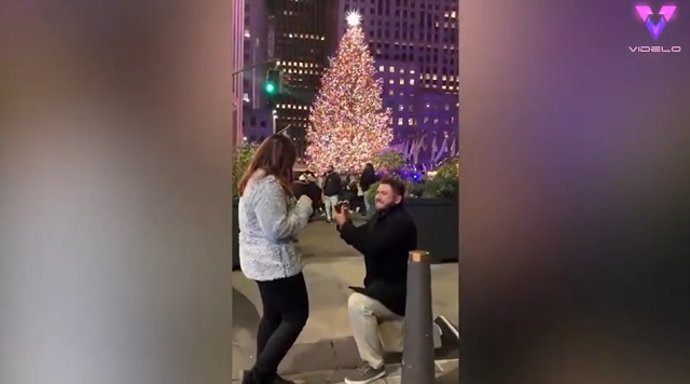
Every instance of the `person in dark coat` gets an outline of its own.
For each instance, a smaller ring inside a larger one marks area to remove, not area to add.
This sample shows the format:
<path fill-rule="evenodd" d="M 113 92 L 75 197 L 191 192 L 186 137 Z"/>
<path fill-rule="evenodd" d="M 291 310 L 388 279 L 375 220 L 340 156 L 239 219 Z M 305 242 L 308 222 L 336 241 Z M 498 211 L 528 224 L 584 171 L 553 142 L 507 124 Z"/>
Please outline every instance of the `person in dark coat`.
<path fill-rule="evenodd" d="M 321 200 L 321 190 L 316 184 L 314 180 L 311 180 L 304 174 L 299 177 L 298 181 L 294 182 L 292 188 L 294 196 L 299 199 L 303 195 L 308 196 L 312 201 L 312 208 L 315 213 L 320 207 L 322 203 Z M 313 219 L 314 214 L 312 214 Z"/>
<path fill-rule="evenodd" d="M 367 163 L 364 169 L 360 178 L 360 187 L 363 193 L 364 197 L 364 205 L 367 216 L 371 216 L 373 210 L 371 206 L 370 202 L 367 198 L 367 192 L 371 186 L 377 182 L 378 178 L 375 172 L 374 167 L 372 163 Z"/>
<path fill-rule="evenodd" d="M 364 384 L 372 382 L 385 375 L 383 351 L 378 335 L 378 325 L 381 320 L 403 318 L 405 313 L 408 253 L 417 248 L 417 230 L 413 219 L 408 213 L 403 205 L 405 193 L 405 186 L 401 181 L 394 179 L 383 179 L 376 190 L 375 206 L 376 212 L 366 224 L 356 227 L 349 217 L 350 211 L 343 207 L 340 212 L 334 212 L 334 218 L 342 239 L 363 254 L 366 272 L 363 288 L 355 287 L 348 301 L 348 311 L 351 325 L 360 356 L 363 361 L 361 369 L 355 374 L 345 379 L 346 384 Z"/>
<path fill-rule="evenodd" d="M 334 167 L 332 165 L 328 167 L 327 171 L 324 175 L 323 197 L 327 219 L 328 223 L 332 222 L 332 215 L 333 207 L 336 205 L 343 190 L 341 175 L 334 171 Z"/>

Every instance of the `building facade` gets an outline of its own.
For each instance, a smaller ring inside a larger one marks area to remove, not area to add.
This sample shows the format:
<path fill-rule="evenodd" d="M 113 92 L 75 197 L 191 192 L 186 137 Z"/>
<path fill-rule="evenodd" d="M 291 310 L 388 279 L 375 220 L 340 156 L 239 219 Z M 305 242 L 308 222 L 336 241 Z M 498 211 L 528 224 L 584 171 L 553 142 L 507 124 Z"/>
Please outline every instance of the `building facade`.
<path fill-rule="evenodd" d="M 426 159 L 436 155 L 432 152 L 442 149 L 440 145 L 432 145 L 433 142 L 456 141 L 458 132 L 458 25 L 456 0 L 338 0 L 337 35 L 342 36 L 346 30 L 345 15 L 350 11 L 358 11 L 361 15 L 362 28 L 367 37 L 370 49 L 375 59 L 379 76 L 383 79 L 383 104 L 393 111 L 392 124 L 394 132 L 394 143 L 421 142 Z"/>
<path fill-rule="evenodd" d="M 308 123 L 309 110 L 318 91 L 322 72 L 326 66 L 329 49 L 327 36 L 330 23 L 336 10 L 333 3 L 326 0 L 245 0 L 245 31 L 244 58 L 245 66 L 254 68 L 244 73 L 244 131 L 248 141 L 259 141 L 274 132 L 284 130 L 294 141 L 301 153 L 304 149 L 304 139 Z M 284 75 L 283 90 L 274 97 L 268 97 L 262 92 L 267 66 L 262 64 L 270 61 L 281 69 Z"/>
<path fill-rule="evenodd" d="M 244 110 L 243 101 L 244 90 L 241 71 L 244 65 L 244 21 L 245 17 L 244 6 L 244 0 L 232 0 L 232 13 L 234 29 L 232 35 L 232 66 L 231 71 L 232 75 L 231 82 L 233 98 L 231 107 L 232 119 L 232 126 L 233 136 L 236 143 L 242 142 L 244 136 L 243 129 L 243 114 Z"/>

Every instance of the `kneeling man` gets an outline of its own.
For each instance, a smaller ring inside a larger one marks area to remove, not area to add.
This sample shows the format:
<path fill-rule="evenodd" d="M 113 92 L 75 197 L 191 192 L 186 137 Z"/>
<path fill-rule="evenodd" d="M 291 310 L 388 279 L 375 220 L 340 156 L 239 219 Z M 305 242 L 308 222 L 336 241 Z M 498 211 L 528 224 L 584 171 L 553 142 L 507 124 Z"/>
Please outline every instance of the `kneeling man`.
<path fill-rule="evenodd" d="M 360 356 L 364 362 L 356 374 L 345 379 L 345 384 L 367 384 L 385 376 L 383 349 L 379 336 L 379 323 L 384 320 L 401 319 L 405 313 L 408 253 L 417 247 L 417 230 L 414 222 L 403 206 L 405 187 L 401 181 L 394 179 L 383 179 L 376 192 L 375 205 L 376 212 L 365 225 L 357 227 L 351 222 L 349 210 L 343 209 L 339 212 L 334 212 L 334 217 L 342 239 L 363 254 L 366 270 L 363 288 L 352 288 L 356 291 L 348 299 L 348 309 L 351 326 Z"/>

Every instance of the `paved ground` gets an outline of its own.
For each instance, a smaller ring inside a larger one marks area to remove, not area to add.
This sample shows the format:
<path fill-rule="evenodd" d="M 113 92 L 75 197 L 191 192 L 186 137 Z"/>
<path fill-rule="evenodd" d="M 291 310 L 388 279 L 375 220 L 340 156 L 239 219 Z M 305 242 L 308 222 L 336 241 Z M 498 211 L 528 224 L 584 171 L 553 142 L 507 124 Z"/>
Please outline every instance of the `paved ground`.
<path fill-rule="evenodd" d="M 306 382 L 338 382 L 347 370 L 356 366 L 359 362 L 347 319 L 346 304 L 350 285 L 361 285 L 364 269 L 361 256 L 339 239 L 333 225 L 318 221 L 309 224 L 299 240 L 299 246 L 304 256 L 306 265 L 304 271 L 310 297 L 310 318 L 305 329 L 281 366 L 280 371 L 285 374 L 307 374 Z M 236 379 L 241 369 L 251 366 L 254 358 L 256 329 L 261 306 L 258 291 L 254 283 L 245 279 L 241 272 L 233 272 L 233 332 L 234 338 L 233 367 Z M 458 264 L 444 264 L 432 267 L 432 287 L 434 316 L 442 315 L 457 324 L 458 314 Z M 451 362 L 450 368 L 438 370 L 445 377 L 457 377 L 457 361 L 454 369 Z M 388 383 L 395 383 L 395 374 L 394 370 L 389 376 Z M 438 381 L 446 384 L 458 381 Z M 320 375 L 318 380 L 313 375 Z"/>

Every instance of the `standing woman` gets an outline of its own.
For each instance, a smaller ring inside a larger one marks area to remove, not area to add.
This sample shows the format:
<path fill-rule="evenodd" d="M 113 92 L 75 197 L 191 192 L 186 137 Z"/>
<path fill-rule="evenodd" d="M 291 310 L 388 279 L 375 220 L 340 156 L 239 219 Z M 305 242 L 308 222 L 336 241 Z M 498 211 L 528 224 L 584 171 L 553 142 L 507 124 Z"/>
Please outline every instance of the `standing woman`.
<path fill-rule="evenodd" d="M 302 269 L 302 261 L 295 248 L 296 236 L 306 225 L 312 212 L 312 201 L 305 193 L 297 201 L 292 192 L 292 171 L 296 158 L 296 150 L 291 140 L 281 135 L 273 135 L 264 141 L 258 149 L 245 173 L 240 179 L 238 187 L 240 195 L 238 211 L 239 225 L 239 255 L 241 270 L 247 278 L 256 281 L 259 289 L 263 308 L 263 314 L 258 327 L 256 363 L 252 369 L 244 372 L 242 384 L 269 384 L 292 383 L 278 376 L 277 368 L 298 337 L 307 321 L 309 313 L 308 296 Z"/>

